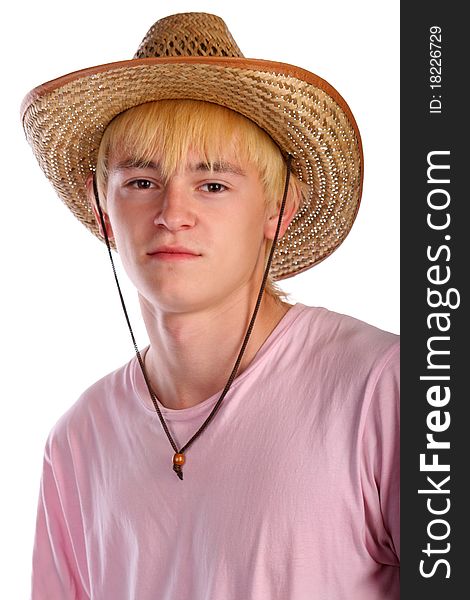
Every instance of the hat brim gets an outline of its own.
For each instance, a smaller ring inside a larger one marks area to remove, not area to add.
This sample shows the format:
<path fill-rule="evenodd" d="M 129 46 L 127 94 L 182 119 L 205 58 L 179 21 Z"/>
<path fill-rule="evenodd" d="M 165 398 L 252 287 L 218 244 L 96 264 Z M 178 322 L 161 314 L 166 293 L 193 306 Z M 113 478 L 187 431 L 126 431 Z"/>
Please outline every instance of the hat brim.
<path fill-rule="evenodd" d="M 329 83 L 309 71 L 283 63 L 255 59 L 211 57 L 168 57 L 135 59 L 93 67 L 71 73 L 37 87 L 26 96 L 21 107 L 23 123 L 27 138 L 41 167 L 61 198 L 74 214 L 93 234 L 102 239 L 87 197 L 86 180 L 95 167 L 98 150 L 103 133 L 112 119 L 130 108 L 144 103 L 166 99 L 190 99 L 210 102 L 225 106 L 247 117 L 269 134 L 285 155 L 292 154 L 292 171 L 308 185 L 309 192 L 283 237 L 279 240 L 270 272 L 274 280 L 286 278 L 305 270 L 329 256 L 345 239 L 355 219 L 362 195 L 363 159 L 361 139 L 354 116 L 343 98 Z"/>

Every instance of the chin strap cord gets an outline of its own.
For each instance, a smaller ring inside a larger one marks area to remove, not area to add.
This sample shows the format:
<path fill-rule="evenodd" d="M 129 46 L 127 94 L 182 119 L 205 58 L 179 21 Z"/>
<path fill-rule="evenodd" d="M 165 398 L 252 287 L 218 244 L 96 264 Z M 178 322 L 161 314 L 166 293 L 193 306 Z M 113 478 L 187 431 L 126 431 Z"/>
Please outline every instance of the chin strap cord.
<path fill-rule="evenodd" d="M 136 342 L 118 278 L 112 254 L 111 247 L 103 213 L 100 204 L 95 174 L 93 178 L 93 190 L 102 230 L 113 272 L 120 300 L 137 358 L 151 399 L 164 431 L 174 451 L 173 462 L 173 469 L 179 478 L 183 480 L 182 468 L 185 462 L 185 452 L 204 431 L 215 416 L 230 388 L 236 376 L 254 326 L 258 313 L 278 239 L 286 202 L 289 185 L 292 157 L 289 153 L 287 157 L 287 171 L 283 195 L 275 234 L 266 265 L 261 285 L 253 312 L 240 350 L 231 373 L 221 394 L 207 418 L 191 438 L 179 450 L 174 440 L 163 416 L 156 396 L 153 390 L 141 355 Z"/>

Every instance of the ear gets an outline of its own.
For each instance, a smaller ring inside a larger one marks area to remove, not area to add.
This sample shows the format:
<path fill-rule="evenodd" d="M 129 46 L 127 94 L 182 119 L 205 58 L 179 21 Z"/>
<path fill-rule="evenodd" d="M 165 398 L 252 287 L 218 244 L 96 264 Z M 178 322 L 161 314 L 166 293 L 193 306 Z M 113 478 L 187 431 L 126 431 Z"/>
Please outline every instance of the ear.
<path fill-rule="evenodd" d="M 289 185 L 287 196 L 279 233 L 279 239 L 283 236 L 296 213 L 300 204 L 300 191 L 297 186 Z M 268 218 L 265 224 L 264 233 L 266 239 L 273 240 L 275 235 L 279 218 L 280 207 L 273 207 L 268 213 Z"/>
<path fill-rule="evenodd" d="M 95 219 L 97 223 L 99 230 L 101 236 L 104 237 L 104 233 L 101 220 L 96 202 L 94 191 L 93 180 L 93 175 L 91 174 L 87 177 L 86 184 L 87 194 L 89 203 L 93 211 Z M 103 214 L 103 218 L 105 223 L 106 228 L 106 232 L 108 236 L 109 240 L 114 239 L 114 236 L 109 218 L 102 205 L 100 202 L 100 207 Z"/>

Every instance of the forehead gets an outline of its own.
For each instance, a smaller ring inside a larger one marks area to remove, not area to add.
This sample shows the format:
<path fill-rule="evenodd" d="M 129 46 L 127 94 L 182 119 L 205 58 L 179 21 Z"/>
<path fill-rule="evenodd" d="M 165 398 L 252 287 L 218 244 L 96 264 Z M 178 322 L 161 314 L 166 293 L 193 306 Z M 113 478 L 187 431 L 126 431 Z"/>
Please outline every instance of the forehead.
<path fill-rule="evenodd" d="M 203 152 L 192 150 L 188 152 L 186 156 L 181 156 L 177 162 L 165 160 L 165 156 L 157 151 L 150 157 L 141 155 L 137 152 L 116 148 L 110 152 L 108 159 L 108 174 L 126 173 L 130 170 L 143 169 L 150 169 L 156 171 L 160 176 L 165 177 L 169 176 L 175 172 L 208 173 L 221 174 L 245 177 L 251 175 L 259 176 L 258 169 L 240 155 L 236 156 L 233 150 L 228 151 L 223 155 L 212 158 L 205 156 Z"/>
<path fill-rule="evenodd" d="M 193 154 L 181 162 L 181 167 L 185 170 L 193 172 L 203 172 L 226 173 L 237 175 L 246 175 L 250 165 L 243 165 L 239 163 L 246 161 L 235 160 L 231 157 L 228 159 L 218 159 L 213 162 L 198 158 Z M 114 172 L 125 171 L 131 169 L 145 169 L 162 170 L 162 160 L 157 155 L 154 159 L 150 160 L 135 156 L 130 156 L 125 153 L 114 153 L 109 160 L 109 168 L 110 172 Z"/>
<path fill-rule="evenodd" d="M 253 123 L 240 115 L 226 108 L 204 102 L 186 101 L 160 101 L 141 105 L 124 112 L 111 122 L 105 132 L 100 149 L 100 157 L 109 163 L 123 160 L 122 156 L 116 159 L 117 155 L 124 155 L 124 160 L 162 163 L 165 173 L 172 172 L 192 154 L 197 155 L 196 161 L 214 165 L 228 163 L 243 168 L 241 164 L 247 161 L 260 167 L 260 163 L 266 162 L 263 157 L 267 154 L 265 145 L 273 145 L 272 140 Z"/>

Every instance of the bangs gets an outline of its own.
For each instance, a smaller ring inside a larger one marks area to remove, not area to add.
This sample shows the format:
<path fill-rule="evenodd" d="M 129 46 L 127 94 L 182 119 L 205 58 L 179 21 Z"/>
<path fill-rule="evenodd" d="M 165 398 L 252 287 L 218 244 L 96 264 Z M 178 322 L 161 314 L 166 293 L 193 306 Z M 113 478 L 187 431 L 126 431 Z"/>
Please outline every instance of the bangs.
<path fill-rule="evenodd" d="M 257 169 L 266 194 L 266 202 L 279 202 L 285 175 L 285 163 L 279 149 L 270 137 L 255 124 L 238 113 L 224 107 L 206 102 L 189 100 L 165 100 L 143 104 L 128 110 L 115 118 L 106 129 L 101 142 L 97 164 L 97 182 L 101 193 L 105 198 L 108 173 L 108 157 L 116 153 L 125 153 L 129 159 L 145 165 L 157 157 L 163 178 L 168 179 L 186 159 L 190 151 L 196 152 L 210 169 L 230 157 L 238 158 L 251 164 Z"/>

